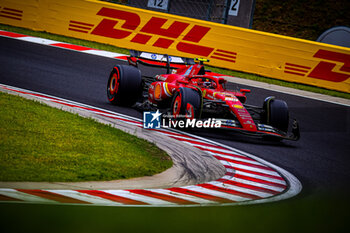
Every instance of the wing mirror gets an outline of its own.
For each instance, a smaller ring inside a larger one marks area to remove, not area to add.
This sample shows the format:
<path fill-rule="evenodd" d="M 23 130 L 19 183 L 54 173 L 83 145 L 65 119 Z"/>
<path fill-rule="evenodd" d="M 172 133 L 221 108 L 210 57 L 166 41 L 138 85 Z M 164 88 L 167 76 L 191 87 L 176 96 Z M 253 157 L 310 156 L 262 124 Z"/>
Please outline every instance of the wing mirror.
<path fill-rule="evenodd" d="M 249 93 L 252 91 L 249 89 L 240 89 L 240 93 L 241 92 L 244 94 Z"/>

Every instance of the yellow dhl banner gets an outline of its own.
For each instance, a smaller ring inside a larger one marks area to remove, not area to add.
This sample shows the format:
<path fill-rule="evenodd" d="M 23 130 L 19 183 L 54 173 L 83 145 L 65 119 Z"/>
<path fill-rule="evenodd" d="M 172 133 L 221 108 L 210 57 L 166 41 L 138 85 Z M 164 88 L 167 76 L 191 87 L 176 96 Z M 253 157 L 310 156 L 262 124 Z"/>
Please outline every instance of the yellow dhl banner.
<path fill-rule="evenodd" d="M 0 0 L 0 23 L 27 28 L 109 44 L 125 48 L 184 57 L 201 57 L 210 59 L 210 65 L 257 74 L 278 79 L 332 89 L 350 93 L 350 49 L 304 40 L 225 25 L 136 8 L 92 0 L 62 0 L 58 1 L 50 0 Z"/>

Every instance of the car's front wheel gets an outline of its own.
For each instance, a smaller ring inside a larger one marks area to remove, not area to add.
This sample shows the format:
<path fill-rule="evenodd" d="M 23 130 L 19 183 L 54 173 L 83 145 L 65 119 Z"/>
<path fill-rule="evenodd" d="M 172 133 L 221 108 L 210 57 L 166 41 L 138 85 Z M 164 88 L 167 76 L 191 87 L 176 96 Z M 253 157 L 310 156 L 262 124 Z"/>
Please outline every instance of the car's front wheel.
<path fill-rule="evenodd" d="M 273 97 L 269 97 L 265 99 L 263 107 L 264 111 L 263 121 L 267 124 L 272 126 L 284 132 L 288 132 L 289 122 L 289 110 L 286 102 L 281 100 L 276 99 Z"/>

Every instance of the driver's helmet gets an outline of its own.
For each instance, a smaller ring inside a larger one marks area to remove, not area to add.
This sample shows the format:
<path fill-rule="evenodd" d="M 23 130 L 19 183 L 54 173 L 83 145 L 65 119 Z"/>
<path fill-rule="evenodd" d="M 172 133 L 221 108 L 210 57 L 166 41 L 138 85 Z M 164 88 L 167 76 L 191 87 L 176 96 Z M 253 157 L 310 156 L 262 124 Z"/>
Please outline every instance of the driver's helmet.
<path fill-rule="evenodd" d="M 203 87 L 206 88 L 211 89 L 215 89 L 216 87 L 216 83 L 214 81 L 208 80 L 209 81 L 204 81 L 203 83 Z"/>

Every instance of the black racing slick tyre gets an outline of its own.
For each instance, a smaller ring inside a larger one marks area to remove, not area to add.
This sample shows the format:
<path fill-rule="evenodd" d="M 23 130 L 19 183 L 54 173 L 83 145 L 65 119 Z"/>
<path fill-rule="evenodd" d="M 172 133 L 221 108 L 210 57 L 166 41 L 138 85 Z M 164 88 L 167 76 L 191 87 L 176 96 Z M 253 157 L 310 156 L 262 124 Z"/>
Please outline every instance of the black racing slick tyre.
<path fill-rule="evenodd" d="M 288 132 L 289 120 L 289 112 L 287 104 L 285 101 L 279 100 L 272 97 L 268 97 L 265 101 L 263 106 L 265 114 L 265 120 L 267 124 L 272 126 L 284 132 Z"/>
<path fill-rule="evenodd" d="M 142 91 L 142 79 L 140 70 L 134 67 L 125 65 L 116 65 L 111 72 L 108 80 L 107 87 L 107 98 L 112 104 L 126 106 L 130 106 L 136 103 Z"/>
<path fill-rule="evenodd" d="M 175 119 L 183 119 L 185 118 L 190 119 L 199 118 L 201 113 L 202 98 L 199 92 L 193 89 L 189 88 L 180 88 L 176 93 L 173 98 L 172 104 L 171 106 L 172 114 Z"/>

